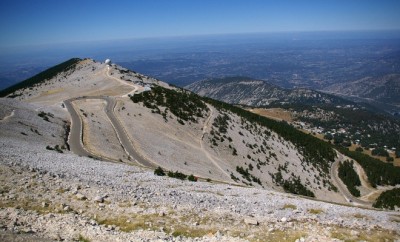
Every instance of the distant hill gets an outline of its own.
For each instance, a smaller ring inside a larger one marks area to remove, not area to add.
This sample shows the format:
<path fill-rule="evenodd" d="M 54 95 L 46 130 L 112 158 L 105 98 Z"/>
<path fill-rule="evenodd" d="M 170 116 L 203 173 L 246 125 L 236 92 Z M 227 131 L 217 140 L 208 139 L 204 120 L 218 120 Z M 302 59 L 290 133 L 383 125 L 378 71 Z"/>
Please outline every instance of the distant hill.
<path fill-rule="evenodd" d="M 285 89 L 261 80 L 256 80 L 246 77 L 226 77 L 228 78 L 210 79 L 197 82 L 184 87 L 202 96 L 205 96 L 233 104 L 237 104 L 260 107 L 275 104 L 283 104 L 287 103 L 294 104 L 304 104 L 308 105 L 323 104 L 344 105 L 353 103 L 342 98 L 332 95 L 304 88 L 290 89 Z"/>
<path fill-rule="evenodd" d="M 355 97 L 370 99 L 380 102 L 395 105 L 400 105 L 400 74 L 392 74 L 379 77 L 368 77 L 356 80 L 351 82 L 339 83 L 328 86 L 324 90 L 332 93 L 336 93 L 344 96 Z"/>

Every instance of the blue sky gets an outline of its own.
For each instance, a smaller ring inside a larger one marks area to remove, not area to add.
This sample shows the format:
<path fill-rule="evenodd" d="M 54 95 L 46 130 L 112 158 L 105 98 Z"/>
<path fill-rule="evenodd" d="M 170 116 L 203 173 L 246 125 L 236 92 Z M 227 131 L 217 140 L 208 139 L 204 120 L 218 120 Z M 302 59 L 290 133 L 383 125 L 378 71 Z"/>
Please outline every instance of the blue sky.
<path fill-rule="evenodd" d="M 304 31 L 365 30 L 400 30 L 400 0 L 275 0 L 165 0 L 132 0 L 128 1 L 78 0 L 59 1 L 55 0 L 1 0 L 0 5 L 0 47 L 72 42 L 153 37 L 237 33 Z"/>

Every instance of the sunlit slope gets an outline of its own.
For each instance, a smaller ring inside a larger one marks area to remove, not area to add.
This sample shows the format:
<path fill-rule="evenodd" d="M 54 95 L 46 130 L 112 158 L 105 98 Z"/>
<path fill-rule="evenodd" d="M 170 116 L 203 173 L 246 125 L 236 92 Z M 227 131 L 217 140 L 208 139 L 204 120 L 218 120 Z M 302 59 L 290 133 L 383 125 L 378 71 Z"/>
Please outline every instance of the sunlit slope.
<path fill-rule="evenodd" d="M 160 81 L 115 65 L 110 66 L 90 59 L 80 60 L 72 67 L 55 74 L 49 79 L 26 88 L 17 90 L 11 94 L 15 99 L 48 107 L 64 116 L 66 123 L 70 122 L 70 116 L 63 104 L 64 100 L 80 97 L 82 101 L 73 101 L 74 106 L 79 115 L 83 125 L 83 145 L 95 155 L 99 157 L 109 157 L 113 161 L 135 164 L 126 152 L 128 146 L 149 163 L 169 171 L 178 171 L 188 175 L 192 174 L 201 178 L 240 185 L 260 187 L 313 197 L 325 200 L 343 202 L 344 198 L 338 193 L 329 171 L 332 163 L 337 159 L 335 151 L 329 145 L 282 122 L 274 121 L 246 111 L 228 104 L 201 97 L 188 91 L 170 86 Z M 122 143 L 115 129 L 116 125 L 106 116 L 111 113 L 115 115 L 123 130 L 129 138 L 129 143 Z M 106 111 L 103 101 L 88 101 L 94 97 L 100 99 L 106 95 L 115 100 L 116 106 L 112 109 Z"/>

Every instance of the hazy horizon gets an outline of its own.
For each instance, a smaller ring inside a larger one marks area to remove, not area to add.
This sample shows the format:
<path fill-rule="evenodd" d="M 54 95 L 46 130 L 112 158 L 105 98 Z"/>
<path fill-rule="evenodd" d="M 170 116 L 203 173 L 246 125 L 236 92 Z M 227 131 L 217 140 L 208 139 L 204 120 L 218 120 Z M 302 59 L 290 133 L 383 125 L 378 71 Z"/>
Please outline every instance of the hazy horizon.
<path fill-rule="evenodd" d="M 320 45 L 325 40 L 327 45 L 340 41 L 349 43 L 353 40 L 370 40 L 377 39 L 383 42 L 400 39 L 400 1 L 390 0 L 376 1 L 310 0 L 306 2 L 293 0 L 274 1 L 270 0 L 254 0 L 250 1 L 230 0 L 213 1 L 209 0 L 196 1 L 174 0 L 170 1 L 156 0 L 143 1 L 135 0 L 122 0 L 115 4 L 105 0 L 93 1 L 67 1 L 62 4 L 49 0 L 36 1 L 17 0 L 0 2 L 0 85 L 0 89 L 38 73 L 47 68 L 74 57 L 102 60 L 109 57 L 117 62 L 130 62 L 140 60 L 157 60 L 157 58 L 167 59 L 178 53 L 221 51 L 226 54 L 236 51 L 244 51 L 250 48 L 255 54 L 258 48 L 280 48 L 280 44 L 290 45 L 318 40 Z"/>
<path fill-rule="evenodd" d="M 214 1 L 210 0 L 194 1 L 174 0 L 170 1 L 156 0 L 147 1 L 125 0 L 114 3 L 105 0 L 91 1 L 67 1 L 62 4 L 49 0 L 36 1 L 16 0 L 0 2 L 0 30 L 2 34 L 0 38 L 0 46 L 7 47 L 26 45 L 65 43 L 89 41 L 127 39 L 136 38 L 148 38 L 237 33 L 285 32 L 298 31 L 302 32 L 311 31 L 351 31 L 380 30 L 400 30 L 400 2 L 395 0 L 370 1 L 344 0 L 310 0 L 306 2 L 293 0 L 274 1 L 270 0 L 254 0 L 250 1 L 230 0 Z"/>
<path fill-rule="evenodd" d="M 201 44 L 208 41 L 213 41 L 207 44 L 217 45 L 220 44 L 234 44 L 238 42 L 255 41 L 273 42 L 282 40 L 289 41 L 329 40 L 372 39 L 400 39 L 400 30 L 368 30 L 346 31 L 292 31 L 270 32 L 239 33 L 213 34 L 186 35 L 178 36 L 151 37 L 116 39 L 89 41 L 77 41 L 47 44 L 37 44 L 14 46 L 5 48 L 1 47 L 0 61 L 13 56 L 42 52 L 55 51 L 60 51 L 60 53 L 67 51 L 75 52 L 78 56 L 70 56 L 85 58 L 90 56 L 84 56 L 85 52 L 96 51 L 105 51 L 117 49 L 129 50 L 129 48 L 137 50 L 153 49 L 183 48 L 190 46 Z M 111 48 L 109 49 L 100 49 L 102 48 Z M 83 50 L 82 54 L 78 53 Z"/>
<path fill-rule="evenodd" d="M 187 63 L 193 63 L 191 69 L 193 73 L 197 72 L 195 80 L 202 76 L 210 77 L 211 72 L 218 76 L 227 75 L 245 74 L 250 77 L 261 78 L 269 73 L 260 74 L 261 67 L 271 56 L 262 52 L 275 51 L 281 49 L 292 49 L 297 52 L 313 48 L 321 49 L 327 55 L 330 48 L 342 50 L 350 48 L 354 50 L 365 44 L 369 45 L 376 51 L 381 51 L 390 48 L 394 54 L 399 47 L 400 31 L 314 31 L 312 32 L 284 32 L 240 34 L 206 35 L 154 38 L 128 39 L 108 41 L 87 42 L 32 46 L 28 46 L 17 51 L 11 48 L 1 52 L 0 57 L 0 90 L 30 77 L 45 69 L 75 57 L 82 58 L 90 58 L 100 61 L 109 58 L 125 67 L 174 83 L 180 79 L 179 75 L 166 76 L 161 72 L 170 73 L 165 67 L 175 68 L 174 73 L 178 74 L 180 69 L 185 70 L 185 66 L 178 63 L 183 57 Z M 228 69 L 217 64 L 218 61 L 238 62 L 243 58 L 248 58 L 252 56 L 259 56 L 254 65 L 259 65 L 256 73 L 248 73 L 256 70 L 250 68 L 246 71 L 238 73 L 238 69 L 231 65 Z M 215 64 L 204 66 L 204 61 Z M 189 57 L 194 54 L 199 55 L 198 57 Z M 158 64 L 162 60 L 162 67 Z M 213 68 L 212 72 L 207 68 Z M 359 56 L 361 50 L 357 52 Z"/>

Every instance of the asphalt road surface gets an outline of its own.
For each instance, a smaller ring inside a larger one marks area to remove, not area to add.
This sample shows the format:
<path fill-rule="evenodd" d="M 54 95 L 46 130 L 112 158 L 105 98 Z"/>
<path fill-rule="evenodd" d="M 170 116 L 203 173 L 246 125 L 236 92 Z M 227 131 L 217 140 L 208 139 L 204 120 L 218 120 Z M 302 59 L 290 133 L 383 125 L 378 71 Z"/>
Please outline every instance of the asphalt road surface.
<path fill-rule="evenodd" d="M 106 109 L 106 113 L 110 120 L 119 139 L 121 144 L 127 153 L 139 163 L 140 165 L 148 167 L 156 168 L 156 166 L 152 163 L 139 154 L 134 148 L 132 143 L 128 135 L 126 130 L 123 126 L 120 121 L 115 115 L 114 110 L 116 103 L 115 99 L 111 97 L 103 97 L 102 99 L 106 100 L 107 104 Z"/>
<path fill-rule="evenodd" d="M 80 97 L 66 100 L 64 102 L 67 109 L 71 115 L 71 129 L 70 133 L 69 140 L 70 149 L 76 154 L 82 156 L 93 156 L 97 158 L 104 159 L 94 154 L 89 153 L 84 147 L 82 140 L 82 121 L 80 116 L 74 108 L 72 102 L 76 100 L 94 99 L 98 99 L 105 100 L 107 103 L 106 109 L 105 111 L 110 121 L 113 126 L 119 140 L 125 151 L 140 165 L 147 167 L 155 168 L 157 166 L 152 163 L 139 154 L 134 148 L 132 143 L 125 129 L 118 118 L 114 115 L 114 110 L 116 102 L 114 98 L 105 96 L 95 96 L 93 97 Z"/>
<path fill-rule="evenodd" d="M 74 152 L 76 154 L 80 156 L 89 156 L 93 155 L 91 154 L 84 149 L 82 141 L 82 121 L 79 115 L 73 107 L 72 102 L 77 99 L 75 98 L 73 99 L 65 100 L 64 103 L 71 116 L 71 127 L 68 142 L 69 142 L 70 150 Z"/>

